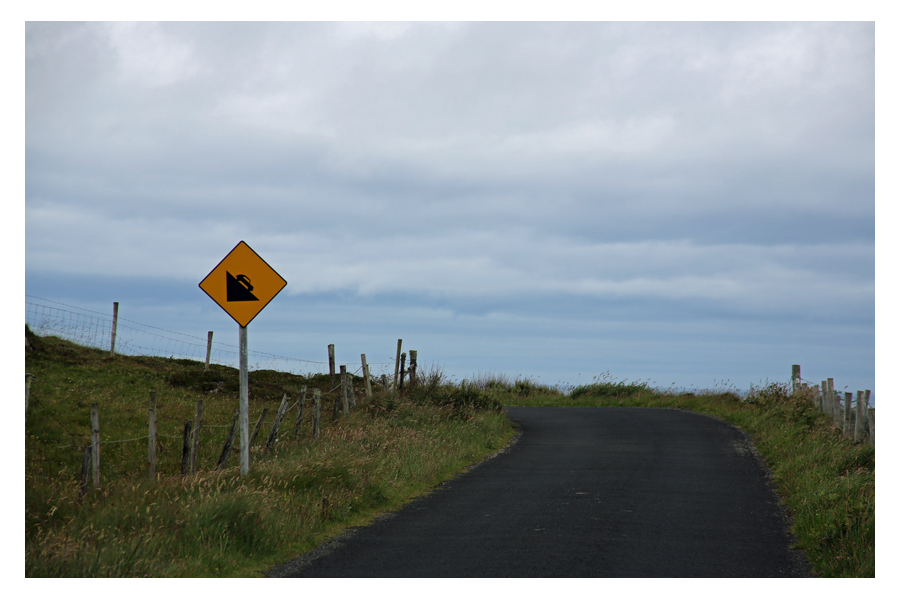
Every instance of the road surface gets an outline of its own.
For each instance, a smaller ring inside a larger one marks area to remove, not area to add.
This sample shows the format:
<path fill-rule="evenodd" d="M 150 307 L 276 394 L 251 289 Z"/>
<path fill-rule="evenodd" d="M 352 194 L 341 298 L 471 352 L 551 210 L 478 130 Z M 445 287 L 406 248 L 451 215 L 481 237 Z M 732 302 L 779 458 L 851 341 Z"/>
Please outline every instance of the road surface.
<path fill-rule="evenodd" d="M 748 437 L 736 428 L 711 417 L 680 410 L 620 407 L 508 407 L 508 416 L 520 426 L 521 436 L 511 448 L 373 524 L 353 531 L 266 574 L 281 577 L 519 577 L 809 577 L 810 569 L 800 550 L 791 550 L 790 526 Z"/>

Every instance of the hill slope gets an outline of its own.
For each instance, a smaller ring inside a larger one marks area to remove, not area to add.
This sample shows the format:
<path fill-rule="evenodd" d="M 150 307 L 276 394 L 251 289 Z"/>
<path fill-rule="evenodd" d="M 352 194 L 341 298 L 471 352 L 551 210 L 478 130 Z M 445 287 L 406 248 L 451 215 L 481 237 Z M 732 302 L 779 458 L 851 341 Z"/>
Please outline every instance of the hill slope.
<path fill-rule="evenodd" d="M 26 352 L 26 369 L 33 377 L 26 427 L 25 501 L 26 576 L 254 576 L 309 549 L 345 527 L 370 521 L 377 512 L 392 510 L 508 443 L 513 429 L 493 402 L 430 402 L 425 390 L 401 400 L 381 391 L 367 402 L 356 377 L 357 410 L 332 422 L 332 412 L 337 391 L 330 392 L 329 375 L 306 377 L 270 371 L 250 372 L 250 420 L 254 424 L 264 407 L 270 413 L 251 451 L 251 473 L 239 476 L 239 438 L 225 470 L 214 470 L 238 404 L 236 370 L 214 365 L 205 374 L 201 362 L 150 357 L 115 356 L 54 338 L 33 338 L 32 350 Z M 101 483 L 82 497 L 78 493 L 84 445 L 90 445 L 90 412 L 92 403 L 100 405 Z M 204 400 L 197 475 L 181 477 L 183 421 L 193 419 L 198 399 Z M 294 441 L 295 406 L 284 420 L 272 452 L 263 452 L 273 416 L 284 393 L 296 402 L 304 385 L 308 388 L 299 440 Z M 155 481 L 148 481 L 148 404 L 151 390 L 157 390 L 158 461 Z M 321 436 L 311 438 L 312 388 L 322 389 Z M 459 390 L 436 378 L 430 397 L 446 400 Z"/>

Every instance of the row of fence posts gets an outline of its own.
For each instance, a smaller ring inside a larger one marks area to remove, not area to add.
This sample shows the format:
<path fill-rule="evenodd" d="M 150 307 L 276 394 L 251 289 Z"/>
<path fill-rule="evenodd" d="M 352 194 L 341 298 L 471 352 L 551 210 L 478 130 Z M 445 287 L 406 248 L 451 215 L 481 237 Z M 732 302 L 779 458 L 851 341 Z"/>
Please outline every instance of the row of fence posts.
<path fill-rule="evenodd" d="M 394 379 L 395 384 L 399 380 L 399 391 L 403 391 L 403 376 L 408 373 L 403 369 L 402 364 L 406 357 L 405 353 L 401 353 L 402 339 L 398 339 Z M 110 355 L 114 357 L 116 350 L 117 324 L 118 320 L 119 302 L 113 302 L 113 311 L 110 341 Z M 332 388 L 335 388 L 335 369 L 334 344 L 328 344 L 329 365 Z M 415 386 L 416 370 L 416 350 L 410 350 L 410 368 L 408 372 L 411 386 Z M 214 331 L 208 331 L 205 363 L 204 370 L 209 370 L 213 336 Z M 367 384 L 367 397 L 371 397 L 371 387 L 369 383 L 370 379 L 365 354 L 362 354 L 363 375 Z M 26 385 L 29 377 L 26 373 Z M 26 403 L 26 415 L 27 413 L 27 401 Z"/>
<path fill-rule="evenodd" d="M 95 489 L 100 487 L 100 435 L 99 404 L 93 403 L 91 407 L 91 444 L 82 449 L 82 466 L 80 482 L 80 495 L 85 495 L 90 479 Z M 194 420 L 184 420 L 181 472 L 183 476 L 196 475 L 200 432 L 202 425 L 203 399 L 197 401 Z M 157 444 L 157 390 L 151 390 L 148 413 L 148 477 L 152 482 L 156 478 Z M 340 395 L 335 398 L 333 421 L 337 421 L 342 413 L 347 415 L 356 408 L 356 402 L 352 382 L 344 364 L 340 366 Z M 397 387 L 398 393 L 402 395 L 405 375 L 409 374 L 410 388 L 416 384 L 416 370 L 417 352 L 413 350 L 410 354 L 410 369 L 405 368 L 406 353 L 401 353 L 397 365 L 399 380 Z M 279 406 L 263 452 L 270 453 L 278 437 L 281 423 L 290 405 L 290 397 L 285 393 Z M 237 429 L 239 413 L 236 411 L 215 468 L 219 471 L 224 469 L 232 449 Z M 321 410 L 321 390 L 313 389 L 312 439 L 316 439 L 320 436 Z M 292 436 L 296 442 L 300 439 L 308 386 L 301 386 L 300 398 Z M 249 438 L 249 446 L 253 445 L 269 411 L 264 406 Z M 365 394 L 368 400 L 373 396 L 366 355 L 361 355 L 365 384 Z M 328 347 L 331 382 L 335 383 L 334 354 L 334 345 L 330 343 Z M 30 393 L 31 374 L 26 373 L 26 418 Z M 390 390 L 386 376 L 382 374 L 381 383 L 385 390 Z M 401 349 L 402 339 L 398 339 L 398 349 Z M 212 340 L 212 331 L 207 339 Z"/>
<path fill-rule="evenodd" d="M 402 390 L 405 376 L 408 375 L 410 380 L 410 386 L 414 386 L 416 382 L 417 358 L 417 350 L 410 350 L 410 360 L 409 369 L 405 368 L 406 353 L 402 351 L 402 339 L 398 339 L 393 385 L 397 385 L 397 390 Z M 335 348 L 334 344 L 328 344 L 328 362 L 332 388 L 336 386 L 335 379 L 336 375 L 335 366 Z M 363 377 L 366 383 L 366 393 L 368 399 L 372 396 L 371 386 L 371 379 L 365 354 L 361 354 L 361 360 L 363 372 Z M 386 375 L 382 375 L 382 385 L 387 391 L 388 387 L 386 379 Z M 345 366 L 341 366 L 340 369 L 345 369 Z"/>
<path fill-rule="evenodd" d="M 406 373 L 402 365 L 406 357 L 405 353 L 401 353 L 402 339 L 398 340 L 394 378 L 393 382 L 399 381 L 399 389 L 402 393 L 403 385 L 403 377 Z M 110 346 L 110 356 L 115 355 L 119 302 L 113 302 L 113 313 Z M 335 365 L 334 344 L 328 344 L 328 350 L 329 366 L 332 388 L 335 388 Z M 410 368 L 409 373 L 411 386 L 415 386 L 416 370 L 416 350 L 410 350 Z M 209 371 L 210 359 L 212 349 L 213 331 L 208 331 L 205 363 L 204 370 Z M 367 397 L 371 397 L 370 381 L 365 354 L 361 354 L 365 380 L 367 384 Z"/>
<path fill-rule="evenodd" d="M 875 408 L 868 406 L 871 394 L 871 390 L 857 391 L 855 405 L 852 392 L 845 392 L 842 402 L 841 392 L 834 392 L 834 378 L 828 378 L 817 385 L 810 387 L 802 381 L 800 373 L 800 365 L 792 365 L 792 392 L 796 392 L 801 389 L 811 389 L 815 399 L 816 407 L 824 413 L 832 417 L 834 426 L 839 429 L 845 437 L 851 438 L 856 442 L 861 442 L 866 437 L 870 445 L 875 446 Z"/>
<path fill-rule="evenodd" d="M 91 406 L 91 435 L 90 444 L 82 449 L 83 456 L 80 483 L 80 492 L 83 496 L 88 488 L 88 484 L 91 480 L 95 489 L 100 487 L 100 431 L 99 404 L 94 402 Z M 184 421 L 181 469 L 181 475 L 188 476 L 196 474 L 198 469 L 197 459 L 199 448 L 203 411 L 203 400 L 197 400 L 195 417 Z M 148 413 L 148 478 L 152 481 L 156 479 L 157 450 L 157 390 L 151 390 Z M 285 393 L 279 406 L 263 452 L 268 453 L 272 451 L 279 434 L 281 425 L 290 405 L 290 397 Z M 225 468 L 233 446 L 238 424 L 237 411 L 226 436 L 215 470 L 220 471 Z M 300 441 L 307 391 L 307 386 L 302 386 L 293 431 L 293 441 Z M 321 393 L 319 389 L 313 389 L 312 439 L 317 439 L 320 435 Z M 249 446 L 253 445 L 261 429 L 269 409 L 264 407 L 256 423 L 249 440 Z"/>
<path fill-rule="evenodd" d="M 81 481 L 81 493 L 85 494 L 90 473 L 95 488 L 100 486 L 99 404 L 93 403 L 91 411 L 91 444 L 83 449 Z M 198 400 L 195 418 L 184 422 L 182 469 L 182 475 L 195 474 L 203 407 L 203 400 Z M 411 349 L 409 369 L 405 367 L 406 355 L 402 350 L 402 339 L 398 339 L 393 382 L 389 388 L 386 375 L 382 375 L 381 382 L 385 390 L 396 389 L 400 396 L 404 396 L 404 378 L 409 374 L 409 387 L 416 386 L 417 351 Z M 340 380 L 341 394 L 335 398 L 333 421 L 337 421 L 342 411 L 346 415 L 356 408 L 356 402 L 352 384 L 349 380 L 345 365 L 340 365 Z M 148 446 L 148 475 L 151 480 L 155 479 L 156 457 L 156 391 L 150 391 Z M 274 444 L 282 420 L 289 404 L 289 397 L 285 394 L 278 411 L 264 451 L 268 452 Z M 223 469 L 230 454 L 238 422 L 239 413 L 236 413 L 217 464 L 217 470 Z M 313 439 L 318 438 L 320 429 L 321 391 L 314 389 Z M 299 439 L 307 388 L 302 385 L 297 418 L 295 422 L 294 439 Z M 119 302 L 114 302 L 110 344 L 110 356 L 115 354 Z M 372 398 L 371 379 L 365 354 L 361 354 L 366 399 Z M 329 367 L 332 389 L 335 389 L 335 363 L 334 344 L 328 344 Z M 251 447 L 258 434 L 268 410 L 264 407 L 248 442 Z M 27 420 L 32 375 L 25 373 L 25 415 Z M 209 330 L 204 370 L 209 371 L 213 332 Z"/>

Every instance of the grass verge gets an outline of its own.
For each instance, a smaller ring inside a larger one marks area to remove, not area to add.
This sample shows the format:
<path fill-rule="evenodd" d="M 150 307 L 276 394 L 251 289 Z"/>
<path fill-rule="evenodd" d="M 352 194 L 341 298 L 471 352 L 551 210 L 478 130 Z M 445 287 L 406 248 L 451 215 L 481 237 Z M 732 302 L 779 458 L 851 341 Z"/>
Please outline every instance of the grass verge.
<path fill-rule="evenodd" d="M 237 370 L 215 366 L 206 374 L 201 363 L 161 358 L 116 356 L 56 339 L 32 337 L 34 350 L 26 352 L 26 370 L 33 375 L 25 444 L 25 549 L 26 577 L 171 577 L 258 576 L 267 569 L 307 551 L 347 527 L 370 522 L 378 512 L 392 511 L 505 445 L 512 435 L 512 426 L 482 390 L 457 391 L 437 374 L 403 401 L 379 392 L 371 401 L 364 400 L 357 377 L 357 411 L 331 423 L 336 392 L 323 394 L 321 436 L 313 441 L 310 430 L 310 391 L 300 441 L 293 441 L 294 412 L 282 424 L 280 439 L 268 455 L 262 451 L 269 427 L 264 427 L 251 451 L 251 473 L 241 477 L 237 446 L 225 471 L 213 470 L 237 404 Z M 329 375 L 301 376 L 258 370 L 250 374 L 251 422 L 265 406 L 272 416 L 284 392 L 297 399 L 302 384 L 325 391 L 331 388 Z M 101 440 L 101 486 L 79 497 L 80 447 L 89 443 L 90 404 L 100 404 Z M 189 478 L 180 475 L 183 420 L 193 418 L 196 399 L 205 399 L 198 474 Z M 150 389 L 158 390 L 157 410 L 159 441 L 156 481 L 147 480 L 147 405 Z"/>
<path fill-rule="evenodd" d="M 875 577 L 875 452 L 874 447 L 847 439 L 832 424 L 831 418 L 814 408 L 812 398 L 805 389 L 792 395 L 787 385 L 775 383 L 756 389 L 743 397 L 731 391 L 717 391 L 674 393 L 651 389 L 646 383 L 614 381 L 601 377 L 592 384 L 575 388 L 568 396 L 538 396 L 522 399 L 516 403 L 523 406 L 634 406 L 679 408 L 715 416 L 731 422 L 750 435 L 772 474 L 780 496 L 792 519 L 793 533 L 816 573 L 825 577 Z"/>

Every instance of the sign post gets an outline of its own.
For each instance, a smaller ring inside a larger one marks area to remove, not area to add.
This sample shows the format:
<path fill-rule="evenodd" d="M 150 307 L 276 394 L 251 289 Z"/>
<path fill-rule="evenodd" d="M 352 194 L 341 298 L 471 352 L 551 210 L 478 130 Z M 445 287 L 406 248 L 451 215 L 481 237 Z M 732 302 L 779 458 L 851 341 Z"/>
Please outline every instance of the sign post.
<path fill-rule="evenodd" d="M 241 474 L 246 475 L 249 471 L 249 392 L 247 326 L 252 319 L 285 287 L 287 282 L 242 240 L 200 283 L 199 287 L 236 321 L 239 326 L 240 394 L 239 418 L 241 441 Z"/>
<path fill-rule="evenodd" d="M 240 450 L 241 468 L 241 474 L 246 475 L 249 471 L 249 395 L 247 327 L 239 324 L 239 393 L 240 397 L 239 406 L 239 424 L 241 444 Z"/>

